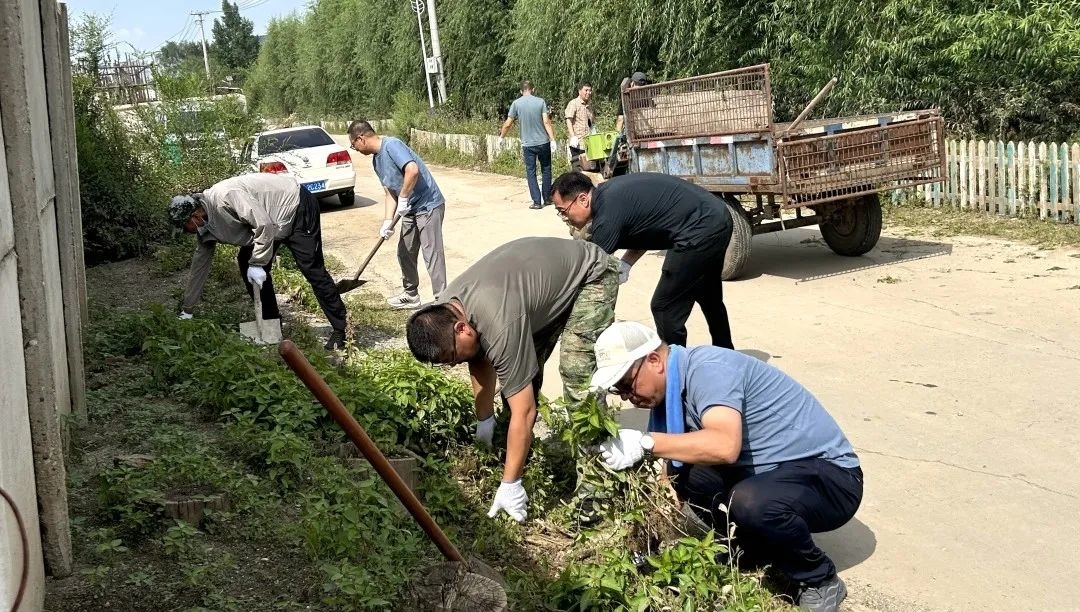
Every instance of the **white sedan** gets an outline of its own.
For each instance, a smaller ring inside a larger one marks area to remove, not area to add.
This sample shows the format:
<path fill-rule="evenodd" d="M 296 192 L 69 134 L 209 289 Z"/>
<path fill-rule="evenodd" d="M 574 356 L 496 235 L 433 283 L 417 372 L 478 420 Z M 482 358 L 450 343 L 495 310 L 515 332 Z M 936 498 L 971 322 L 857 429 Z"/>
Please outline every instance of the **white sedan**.
<path fill-rule="evenodd" d="M 286 173 L 293 176 L 309 191 L 320 199 L 336 195 L 343 206 L 352 206 L 355 199 L 355 172 L 349 152 L 333 140 L 325 130 L 318 126 L 309 125 L 271 130 L 259 133 L 245 143 L 240 159 L 249 164 L 248 172 Z"/>

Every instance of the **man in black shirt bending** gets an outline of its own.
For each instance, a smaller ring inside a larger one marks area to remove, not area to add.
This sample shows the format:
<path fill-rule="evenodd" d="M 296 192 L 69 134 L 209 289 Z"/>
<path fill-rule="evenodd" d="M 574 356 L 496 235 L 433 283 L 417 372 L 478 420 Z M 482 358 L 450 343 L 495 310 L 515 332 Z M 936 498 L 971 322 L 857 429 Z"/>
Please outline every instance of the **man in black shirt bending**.
<path fill-rule="evenodd" d="M 587 238 L 609 253 L 625 248 L 620 265 L 620 282 L 626 282 L 631 266 L 648 250 L 667 250 L 661 276 L 650 304 L 658 334 L 665 343 L 686 346 L 687 334 L 685 324 L 695 302 L 699 304 L 709 327 L 713 345 L 733 349 L 733 343 L 721 283 L 725 253 L 731 237 L 732 223 L 726 204 L 706 190 L 679 178 L 657 173 L 633 173 L 613 178 L 595 187 L 587 176 L 579 172 L 569 172 L 559 177 L 552 186 L 552 198 L 558 215 L 578 230 L 588 225 Z"/>

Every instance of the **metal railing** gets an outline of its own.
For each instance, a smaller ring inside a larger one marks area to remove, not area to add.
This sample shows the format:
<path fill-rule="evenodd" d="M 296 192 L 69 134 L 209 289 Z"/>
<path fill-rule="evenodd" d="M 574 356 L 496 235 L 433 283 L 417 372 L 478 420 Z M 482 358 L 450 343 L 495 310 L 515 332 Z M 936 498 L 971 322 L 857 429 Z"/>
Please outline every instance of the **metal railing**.
<path fill-rule="evenodd" d="M 831 135 L 811 137 L 779 142 L 777 147 L 785 198 L 791 207 L 848 199 L 854 196 L 941 181 L 944 165 L 944 123 L 938 111 L 931 111 L 919 120 Z"/>
<path fill-rule="evenodd" d="M 632 86 L 622 91 L 622 102 L 626 120 L 628 140 L 632 143 L 662 139 L 685 138 L 756 132 L 771 132 L 773 128 L 772 100 L 768 64 L 754 66 L 643 86 Z"/>

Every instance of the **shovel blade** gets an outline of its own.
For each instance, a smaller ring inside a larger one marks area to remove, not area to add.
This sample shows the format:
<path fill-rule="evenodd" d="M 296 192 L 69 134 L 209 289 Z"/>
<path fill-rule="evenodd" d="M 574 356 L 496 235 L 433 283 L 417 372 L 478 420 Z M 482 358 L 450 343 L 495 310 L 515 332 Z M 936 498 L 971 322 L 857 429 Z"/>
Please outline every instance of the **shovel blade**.
<path fill-rule="evenodd" d="M 268 319 L 270 320 L 256 321 L 240 322 L 239 327 L 240 333 L 257 344 L 276 344 L 282 342 L 282 335 L 280 319 Z"/>
<path fill-rule="evenodd" d="M 342 294 L 353 290 L 365 284 L 367 281 L 363 279 L 345 279 L 337 282 L 335 286 L 339 294 Z"/>

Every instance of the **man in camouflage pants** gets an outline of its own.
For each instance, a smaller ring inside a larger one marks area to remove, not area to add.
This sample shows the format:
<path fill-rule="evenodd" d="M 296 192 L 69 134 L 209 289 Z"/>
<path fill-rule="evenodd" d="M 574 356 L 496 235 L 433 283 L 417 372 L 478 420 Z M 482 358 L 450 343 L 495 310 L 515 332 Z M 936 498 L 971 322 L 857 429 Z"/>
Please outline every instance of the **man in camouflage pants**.
<path fill-rule="evenodd" d="M 468 363 L 474 391 L 478 441 L 491 446 L 495 424 L 494 405 L 496 386 L 500 386 L 503 405 L 511 412 L 502 482 L 488 515 L 494 517 L 501 509 L 520 522 L 526 518 L 528 497 L 520 482 L 532 439 L 532 431 L 537 415 L 537 398 L 542 385 L 544 364 L 561 339 L 560 370 L 565 398 L 573 405 L 587 398 L 589 380 L 595 368 L 594 344 L 600 332 L 612 323 L 618 290 L 619 261 L 588 241 L 538 237 L 514 240 L 491 251 L 447 286 L 435 303 L 412 314 L 405 328 L 409 348 L 419 361 L 436 364 Z"/>

